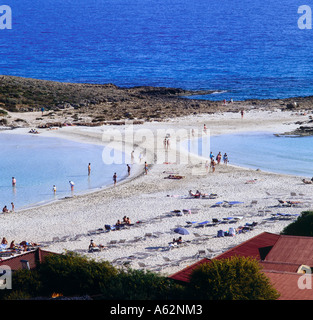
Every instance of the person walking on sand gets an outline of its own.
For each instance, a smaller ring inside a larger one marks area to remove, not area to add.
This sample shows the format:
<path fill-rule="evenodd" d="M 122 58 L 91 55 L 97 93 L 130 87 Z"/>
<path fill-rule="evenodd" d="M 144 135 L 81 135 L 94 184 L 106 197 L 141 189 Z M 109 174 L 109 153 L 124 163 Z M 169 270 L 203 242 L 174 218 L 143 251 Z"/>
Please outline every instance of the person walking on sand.
<path fill-rule="evenodd" d="M 13 202 L 11 202 L 11 207 L 12 207 L 11 211 L 14 212 L 15 207 Z"/>
<path fill-rule="evenodd" d="M 204 132 L 206 135 L 207 132 L 207 128 L 205 123 L 204 125 Z"/>
<path fill-rule="evenodd" d="M 219 152 L 216 158 L 217 162 L 217 164 L 221 164 L 220 163 L 222 157 L 221 152 Z"/>
<path fill-rule="evenodd" d="M 145 174 L 147 175 L 148 171 L 148 166 L 146 161 L 144 165 Z"/>
<path fill-rule="evenodd" d="M 243 119 L 244 114 L 244 110 L 242 108 L 241 113 L 241 118 Z"/>
<path fill-rule="evenodd" d="M 91 163 L 89 163 L 88 166 L 88 175 L 90 175 L 91 171 Z"/>
<path fill-rule="evenodd" d="M 211 163 L 212 173 L 216 172 L 215 171 L 215 166 L 216 164 L 214 158 L 212 158 Z"/>
<path fill-rule="evenodd" d="M 130 176 L 130 173 L 131 169 L 129 165 L 130 164 L 127 164 L 128 176 Z"/>
<path fill-rule="evenodd" d="M 117 175 L 118 174 L 114 173 L 113 177 L 114 187 L 116 185 L 117 181 Z"/>
<path fill-rule="evenodd" d="M 12 186 L 15 187 L 16 185 L 16 180 L 13 176 L 12 178 Z"/>

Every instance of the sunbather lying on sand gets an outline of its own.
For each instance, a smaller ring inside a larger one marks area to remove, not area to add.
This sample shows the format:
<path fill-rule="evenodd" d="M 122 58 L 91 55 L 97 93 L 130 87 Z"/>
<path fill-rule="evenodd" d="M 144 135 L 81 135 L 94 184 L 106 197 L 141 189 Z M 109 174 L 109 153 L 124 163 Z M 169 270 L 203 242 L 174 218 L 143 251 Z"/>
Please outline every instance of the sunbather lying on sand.
<path fill-rule="evenodd" d="M 196 198 L 205 197 L 209 195 L 207 194 L 201 193 L 198 189 L 194 195 L 190 189 L 189 191 L 189 195 Z"/>
<path fill-rule="evenodd" d="M 310 180 L 302 179 L 303 183 L 308 184 L 312 184 L 313 182 L 312 180 L 313 178 Z"/>

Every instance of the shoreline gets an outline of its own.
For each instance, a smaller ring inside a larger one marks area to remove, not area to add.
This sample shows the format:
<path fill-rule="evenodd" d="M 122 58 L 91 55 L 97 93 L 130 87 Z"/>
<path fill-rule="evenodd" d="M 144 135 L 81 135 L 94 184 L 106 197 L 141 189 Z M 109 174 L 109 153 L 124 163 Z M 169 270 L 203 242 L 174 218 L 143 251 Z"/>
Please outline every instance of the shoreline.
<path fill-rule="evenodd" d="M 18 242 L 25 240 L 46 244 L 43 248 L 55 252 L 73 251 L 97 260 L 107 260 L 119 268 L 127 260 L 132 268 L 141 268 L 137 262 L 144 262 L 147 269 L 169 275 L 202 258 L 198 254 L 198 250 L 205 249 L 207 257 L 216 255 L 264 231 L 277 233 L 292 221 L 271 221 L 271 214 L 276 212 L 299 213 L 311 207 L 310 186 L 301 184 L 299 177 L 253 170 L 231 165 L 217 167 L 214 174 L 205 172 L 203 160 L 189 154 L 190 162 L 181 164 L 170 161 L 166 164 L 157 163 L 150 167 L 147 175 L 140 174 L 131 180 L 126 179 L 119 185 L 87 194 L 10 214 L 2 214 L 2 233 L 8 240 L 14 239 Z M 250 111 L 241 119 L 238 113 L 189 116 L 167 120 L 166 122 L 149 122 L 142 125 L 134 125 L 134 133 L 144 128 L 156 134 L 160 130 L 202 128 L 205 122 L 212 135 L 243 131 L 260 130 L 280 132 L 291 126 L 295 126 L 294 122 L 304 116 L 296 116 L 291 112 Z M 231 227 L 229 225 L 209 226 L 202 228 L 193 228 L 187 225 L 186 221 L 203 221 L 227 216 L 243 216 L 234 226 L 255 221 L 259 223 L 256 229 L 233 237 L 215 238 L 218 229 Z M 113 126 L 103 126 L 91 128 L 71 127 L 54 130 L 41 129 L 41 134 L 59 137 L 65 136 L 71 139 L 77 139 L 81 142 L 94 141 L 104 134 L 109 134 L 108 128 L 116 128 Z M 155 152 L 164 153 L 162 136 L 155 136 L 149 138 L 146 144 L 138 144 L 138 148 L 147 148 L 147 159 L 152 160 Z M 112 225 L 126 214 L 135 225 L 126 230 L 97 233 L 106 224 Z M 168 244 L 176 235 L 172 230 L 178 225 L 188 228 L 190 234 L 182 237 L 187 246 L 170 250 Z M 277 197 L 301 200 L 306 206 L 297 208 L 277 208 Z M 188 190 L 197 190 L 207 193 L 217 193 L 217 199 L 187 199 Z M 243 206 L 213 208 L 214 202 L 223 201 L 243 201 Z M 91 238 L 96 243 L 105 245 L 107 249 L 100 252 L 88 253 L 88 246 Z M 165 179 L 169 172 L 182 175 L 185 179 L 177 180 Z M 169 159 L 176 159 L 177 151 L 172 144 L 168 153 Z M 192 214 L 174 215 L 173 210 L 191 209 Z M 272 211 L 262 215 L 257 212 L 262 209 Z M 250 205 L 253 200 L 259 203 L 255 206 Z M 61 241 L 53 241 L 53 238 L 65 239 Z M 115 126 L 119 131 L 124 129 L 120 126 Z M 255 178 L 255 183 L 247 184 Z M 297 195 L 290 196 L 295 190 Z M 172 261 L 165 262 L 166 257 Z M 124 243 L 118 242 L 125 239 Z M 116 240 L 115 244 L 109 243 Z"/>
<path fill-rule="evenodd" d="M 108 188 L 112 188 L 113 187 L 112 183 L 107 185 L 91 189 L 76 191 L 74 195 L 67 195 L 57 199 L 52 199 L 46 200 L 41 203 L 40 201 L 35 203 L 28 204 L 20 208 L 15 208 L 15 212 L 21 212 L 33 209 L 35 208 L 47 206 L 56 202 L 62 201 L 66 199 L 76 198 L 78 197 L 100 192 Z M 59 136 L 46 134 L 46 135 L 43 134 L 42 136 L 50 138 L 56 138 L 85 144 L 100 145 L 105 145 L 103 144 L 92 140 L 84 141 L 78 138 L 72 139 L 66 134 Z M 129 182 L 137 177 L 143 173 L 143 169 L 136 165 L 130 176 L 126 176 L 126 177 L 122 179 L 117 181 L 116 185 L 121 185 L 121 184 Z M 28 135 L 28 129 L 23 128 L 19 128 L 11 131 L 5 131 L 0 133 L 5 134 Z"/>

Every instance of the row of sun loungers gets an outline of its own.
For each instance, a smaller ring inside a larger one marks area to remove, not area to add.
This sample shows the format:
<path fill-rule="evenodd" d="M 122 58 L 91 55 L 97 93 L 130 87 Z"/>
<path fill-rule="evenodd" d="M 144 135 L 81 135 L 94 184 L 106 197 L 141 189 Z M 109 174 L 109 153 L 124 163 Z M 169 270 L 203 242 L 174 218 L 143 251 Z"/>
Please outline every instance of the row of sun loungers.
<path fill-rule="evenodd" d="M 208 220 L 200 222 L 194 221 L 186 221 L 187 225 L 186 227 L 194 227 L 199 228 L 197 227 L 213 226 L 219 224 L 224 224 L 229 223 L 229 224 L 238 222 L 240 220 L 244 217 L 241 216 L 236 216 L 232 217 L 228 217 L 222 218 L 222 220 L 215 218 L 212 219 L 212 221 L 208 221 Z"/>
<path fill-rule="evenodd" d="M 211 206 L 212 207 L 230 207 L 243 204 L 245 202 L 235 201 L 222 201 L 218 202 Z"/>
<path fill-rule="evenodd" d="M 290 220 L 298 217 L 299 215 L 300 217 L 300 214 L 296 214 L 282 213 L 275 213 L 277 214 L 272 214 L 272 218 L 270 219 L 275 220 Z"/>

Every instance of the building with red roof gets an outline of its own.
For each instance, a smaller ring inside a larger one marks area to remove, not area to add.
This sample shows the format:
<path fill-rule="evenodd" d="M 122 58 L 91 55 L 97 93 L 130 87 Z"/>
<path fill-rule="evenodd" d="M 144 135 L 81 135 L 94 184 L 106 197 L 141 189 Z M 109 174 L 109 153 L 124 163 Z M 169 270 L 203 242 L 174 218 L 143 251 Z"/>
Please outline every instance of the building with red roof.
<path fill-rule="evenodd" d="M 259 261 L 262 268 L 262 272 L 269 278 L 272 284 L 280 294 L 280 300 L 313 300 L 313 282 L 311 274 L 311 270 L 313 267 L 313 237 L 293 236 L 281 235 L 264 232 L 213 258 L 214 259 L 224 259 L 236 256 L 252 257 Z M 200 265 L 206 263 L 210 263 L 210 259 L 204 258 L 176 273 L 168 277 L 180 283 L 188 283 L 192 272 L 196 268 Z"/>
<path fill-rule="evenodd" d="M 21 269 L 34 269 L 36 268 L 38 263 L 42 262 L 47 255 L 56 254 L 58 253 L 56 253 L 44 250 L 43 250 L 39 247 L 34 250 L 28 251 L 24 253 L 20 254 L 4 259 L 0 262 L 0 267 L 4 265 L 9 267 L 13 271 Z"/>

